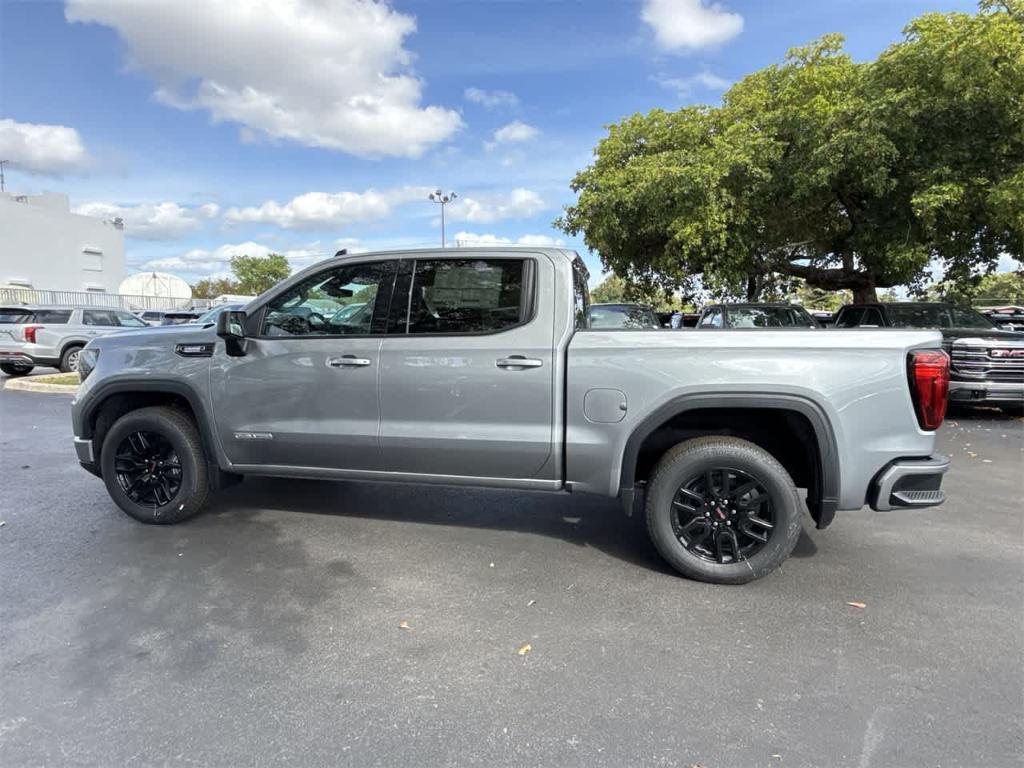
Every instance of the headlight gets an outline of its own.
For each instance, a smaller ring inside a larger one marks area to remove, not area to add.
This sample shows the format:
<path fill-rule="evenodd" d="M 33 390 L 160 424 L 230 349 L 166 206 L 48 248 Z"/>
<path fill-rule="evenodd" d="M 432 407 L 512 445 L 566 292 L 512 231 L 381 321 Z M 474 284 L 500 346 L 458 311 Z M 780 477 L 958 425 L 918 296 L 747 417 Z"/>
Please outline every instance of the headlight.
<path fill-rule="evenodd" d="M 86 347 L 80 351 L 78 361 L 78 372 L 81 383 L 85 380 L 95 368 L 98 361 L 99 353 L 98 349 Z"/>

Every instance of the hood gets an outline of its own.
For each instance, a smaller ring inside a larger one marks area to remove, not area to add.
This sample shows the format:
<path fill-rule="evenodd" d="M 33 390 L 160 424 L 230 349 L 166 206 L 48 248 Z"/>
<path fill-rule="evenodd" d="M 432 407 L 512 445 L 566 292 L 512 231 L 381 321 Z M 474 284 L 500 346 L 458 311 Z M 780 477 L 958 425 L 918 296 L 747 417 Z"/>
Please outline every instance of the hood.
<path fill-rule="evenodd" d="M 120 347 L 135 346 L 145 346 L 150 343 L 157 343 L 164 344 L 182 342 L 216 341 L 216 329 L 212 324 L 205 325 L 182 324 L 178 325 L 157 326 L 132 330 L 126 330 L 97 337 L 91 340 L 87 346 L 96 347 L 116 346 Z"/>

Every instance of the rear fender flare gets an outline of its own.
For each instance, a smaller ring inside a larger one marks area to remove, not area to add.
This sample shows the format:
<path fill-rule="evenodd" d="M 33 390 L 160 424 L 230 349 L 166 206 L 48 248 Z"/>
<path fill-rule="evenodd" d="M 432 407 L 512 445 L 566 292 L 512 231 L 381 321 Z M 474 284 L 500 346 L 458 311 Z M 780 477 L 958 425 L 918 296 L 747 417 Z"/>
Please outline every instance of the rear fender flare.
<path fill-rule="evenodd" d="M 622 458 L 620 472 L 620 498 L 627 514 L 631 514 L 638 495 L 634 480 L 640 449 L 647 437 L 668 420 L 687 411 L 712 408 L 729 409 L 743 408 L 793 411 L 807 418 L 815 434 L 818 447 L 817 455 L 818 465 L 816 469 L 819 480 L 818 498 L 810 498 L 807 502 L 819 528 L 827 527 L 831 522 L 838 506 L 841 475 L 837 440 L 829 418 L 821 406 L 809 398 L 798 395 L 775 393 L 743 392 L 737 393 L 700 394 L 685 395 L 668 401 L 646 416 L 634 429 L 627 441 Z"/>

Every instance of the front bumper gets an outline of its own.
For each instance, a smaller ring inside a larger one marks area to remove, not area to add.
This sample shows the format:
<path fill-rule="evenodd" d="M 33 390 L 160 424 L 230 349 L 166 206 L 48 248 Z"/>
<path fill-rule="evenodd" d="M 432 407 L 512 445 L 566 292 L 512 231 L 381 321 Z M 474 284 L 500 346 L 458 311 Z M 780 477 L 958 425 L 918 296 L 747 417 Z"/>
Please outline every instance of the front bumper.
<path fill-rule="evenodd" d="M 949 386 L 949 398 L 951 403 L 976 403 L 1024 405 L 1024 380 L 1011 382 L 951 380 Z"/>
<path fill-rule="evenodd" d="M 942 477 L 950 465 L 950 459 L 943 455 L 934 455 L 928 458 L 916 459 L 900 459 L 890 463 L 876 477 L 872 484 L 870 498 L 872 510 L 885 511 L 906 508 L 920 508 L 941 505 L 946 498 L 940 488 Z"/>
<path fill-rule="evenodd" d="M 94 457 L 93 441 L 90 439 L 80 438 L 76 436 L 73 439 L 75 449 L 80 465 L 85 469 L 98 477 L 102 476 Z"/>

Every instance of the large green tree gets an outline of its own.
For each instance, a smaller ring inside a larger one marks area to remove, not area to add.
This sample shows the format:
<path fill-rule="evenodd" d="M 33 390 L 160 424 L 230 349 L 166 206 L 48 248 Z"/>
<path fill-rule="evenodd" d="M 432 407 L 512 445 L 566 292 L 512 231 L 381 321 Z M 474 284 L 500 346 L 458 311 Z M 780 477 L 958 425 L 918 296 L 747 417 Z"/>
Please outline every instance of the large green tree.
<path fill-rule="evenodd" d="M 991 267 L 1002 253 L 1021 255 L 1024 241 L 1024 0 L 987 1 L 973 14 L 926 14 L 909 24 L 901 41 L 870 62 L 856 62 L 843 52 L 841 35 L 828 35 L 806 47 L 792 50 L 784 62 L 749 75 L 726 92 L 721 107 L 696 107 L 634 115 L 613 126 L 597 147 L 593 164 L 573 178 L 578 203 L 567 208 L 559 225 L 598 252 L 604 264 L 631 284 L 680 288 L 696 274 L 713 294 L 756 296 L 795 277 L 823 290 L 850 289 L 858 301 L 875 299 L 877 287 L 921 284 L 931 264 L 940 265 L 948 279 L 960 280 Z"/>
<path fill-rule="evenodd" d="M 611 274 L 590 292 L 590 299 L 592 303 L 640 303 L 647 304 L 659 311 L 672 311 L 683 308 L 679 299 L 670 293 L 659 289 L 651 291 L 645 291 L 637 286 L 631 285 L 615 274 Z"/>
<path fill-rule="evenodd" d="M 238 287 L 241 293 L 257 295 L 261 293 L 290 275 L 291 269 L 285 256 L 272 253 L 264 257 L 257 257 L 245 255 L 232 256 L 230 263 L 231 268 L 237 280 Z"/>
<path fill-rule="evenodd" d="M 197 298 L 203 298 L 212 299 L 225 294 L 239 294 L 239 289 L 238 284 L 226 277 L 218 278 L 204 278 L 198 281 L 192 288 L 193 296 Z"/>

